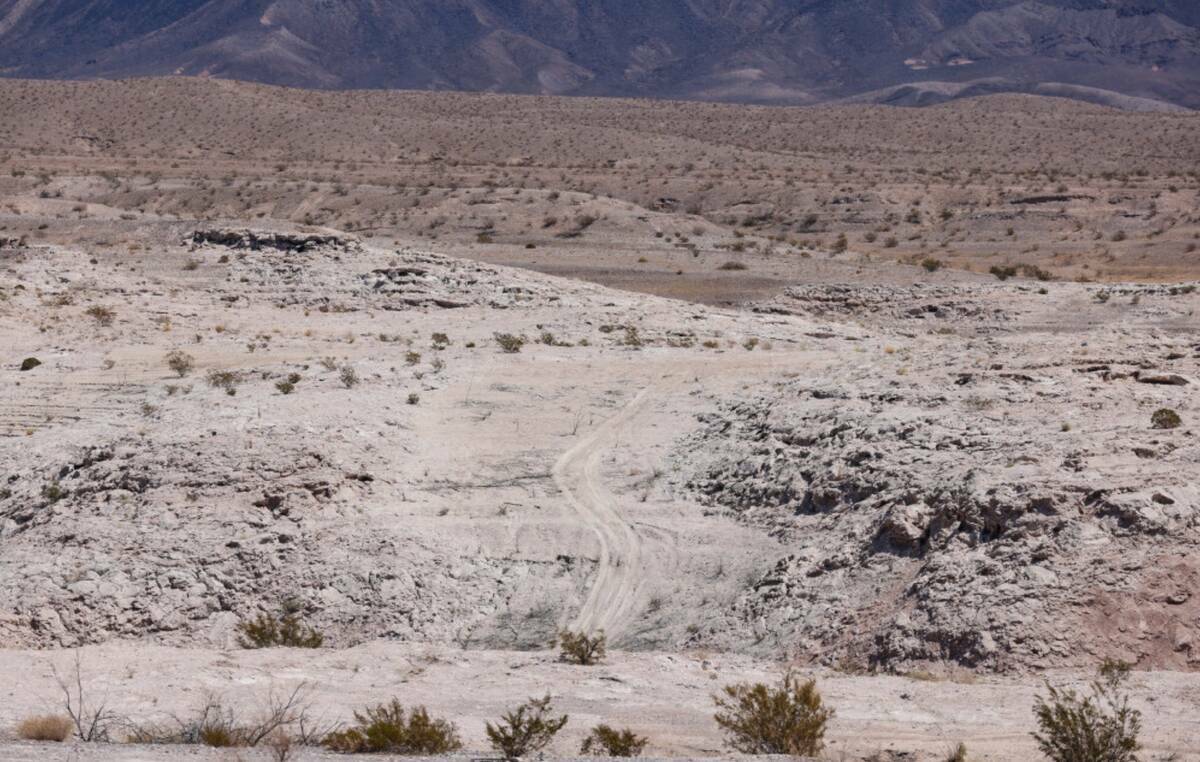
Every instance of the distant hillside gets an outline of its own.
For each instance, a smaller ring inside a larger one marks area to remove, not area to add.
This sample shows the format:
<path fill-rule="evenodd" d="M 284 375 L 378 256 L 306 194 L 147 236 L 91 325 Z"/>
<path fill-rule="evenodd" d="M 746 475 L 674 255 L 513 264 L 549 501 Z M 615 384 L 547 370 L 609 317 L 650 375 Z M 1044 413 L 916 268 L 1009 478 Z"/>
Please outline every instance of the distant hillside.
<path fill-rule="evenodd" d="M 311 88 L 390 88 L 655 97 L 802 104 L 856 97 L 918 105 L 979 92 L 1047 92 L 1125 107 L 1200 106 L 1200 4 L 1192 0 L 908 0 L 341 0 L 0 0 L 0 73 L 13 77 L 81 78 L 176 74 L 240 79 Z"/>

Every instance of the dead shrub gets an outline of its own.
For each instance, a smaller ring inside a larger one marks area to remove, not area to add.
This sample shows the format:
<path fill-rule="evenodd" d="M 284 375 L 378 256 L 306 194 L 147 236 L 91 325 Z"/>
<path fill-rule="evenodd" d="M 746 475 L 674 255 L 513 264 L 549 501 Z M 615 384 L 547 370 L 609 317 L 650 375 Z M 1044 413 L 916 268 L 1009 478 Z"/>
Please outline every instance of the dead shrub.
<path fill-rule="evenodd" d="M 327 748 L 336 752 L 349 754 L 370 753 L 386 753 L 406 755 L 441 755 L 462 749 L 462 743 L 456 726 L 449 721 L 430 717 L 425 707 L 417 707 L 407 712 L 396 698 L 388 704 L 383 704 L 355 713 L 356 726 L 329 734 L 321 743 Z"/>
<path fill-rule="evenodd" d="M 560 649 L 560 660 L 584 666 L 592 666 L 603 660 L 606 654 L 606 637 L 603 631 L 598 632 L 595 636 L 589 636 L 583 632 L 575 633 L 568 631 L 561 631 L 558 636 L 556 642 Z"/>
<path fill-rule="evenodd" d="M 100 305 L 95 305 L 86 309 L 85 314 L 93 318 L 98 325 L 105 327 L 110 326 L 113 322 L 115 318 L 115 312 L 110 308 Z"/>
<path fill-rule="evenodd" d="M 568 721 L 568 716 L 553 717 L 552 698 L 548 695 L 540 699 L 531 699 L 513 711 L 507 712 L 497 724 L 486 723 L 486 733 L 492 748 L 508 759 L 517 759 L 544 750 Z"/>
<path fill-rule="evenodd" d="M 181 378 L 187 375 L 194 369 L 195 361 L 193 357 L 189 354 L 180 350 L 173 350 L 165 356 L 165 361 L 169 369 L 175 373 Z"/>
<path fill-rule="evenodd" d="M 648 742 L 647 738 L 638 736 L 629 729 L 616 730 L 607 725 L 602 724 L 593 728 L 590 734 L 584 739 L 580 750 L 581 754 L 612 757 L 640 757 Z"/>
<path fill-rule="evenodd" d="M 231 707 L 225 705 L 219 697 L 209 696 L 196 714 L 189 717 L 176 717 L 168 724 L 132 726 L 125 739 L 127 743 L 165 745 L 201 745 L 218 748 L 255 747 L 270 743 L 273 755 L 277 739 L 285 735 L 290 728 L 299 728 L 302 734 L 308 714 L 307 696 L 309 687 L 303 683 L 288 693 L 271 693 L 258 715 L 251 719 L 244 719 Z M 291 749 L 291 736 L 288 735 L 287 749 Z"/>
<path fill-rule="evenodd" d="M 74 731 L 74 724 L 70 717 L 58 715 L 41 715 L 24 719 L 16 727 L 16 735 L 23 740 L 45 742 L 64 742 L 72 736 Z"/>
<path fill-rule="evenodd" d="M 748 754 L 783 754 L 797 756 L 814 756 L 821 752 L 827 724 L 835 713 L 824 706 L 814 680 L 802 681 L 792 672 L 785 674 L 779 688 L 773 688 L 764 684 L 737 684 L 724 687 L 723 696 L 713 697 L 718 709 L 714 719 L 727 736 L 727 744 L 738 751 Z"/>

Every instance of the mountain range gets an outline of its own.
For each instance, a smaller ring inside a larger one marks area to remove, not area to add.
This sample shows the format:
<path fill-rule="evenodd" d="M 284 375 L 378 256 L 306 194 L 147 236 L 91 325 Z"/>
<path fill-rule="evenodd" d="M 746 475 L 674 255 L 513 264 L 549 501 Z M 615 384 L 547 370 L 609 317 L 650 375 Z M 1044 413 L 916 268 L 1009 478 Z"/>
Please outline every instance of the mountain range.
<path fill-rule="evenodd" d="M 670 98 L 796 104 L 851 100 L 917 105 L 988 92 L 1030 92 L 1073 97 L 1134 109 L 1200 108 L 1200 2 L 1193 0 L 568 0 L 0 0 L 0 74 L 8 77 L 69 79 L 175 75 L 215 77 L 321 89 L 384 88 Z"/>

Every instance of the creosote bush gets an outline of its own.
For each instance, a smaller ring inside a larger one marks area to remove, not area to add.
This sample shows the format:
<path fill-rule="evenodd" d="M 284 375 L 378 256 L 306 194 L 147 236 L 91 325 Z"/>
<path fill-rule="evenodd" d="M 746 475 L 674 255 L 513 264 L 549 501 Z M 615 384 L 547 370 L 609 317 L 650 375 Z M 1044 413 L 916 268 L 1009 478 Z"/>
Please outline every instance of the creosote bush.
<path fill-rule="evenodd" d="M 1141 713 L 1130 707 L 1128 697 L 1121 688 L 1129 673 L 1128 667 L 1107 661 L 1101 669 L 1099 678 L 1092 683 L 1090 695 L 1081 695 L 1072 690 L 1047 685 L 1048 696 L 1037 696 L 1034 710 L 1039 730 L 1032 734 L 1040 750 L 1053 762 L 1136 762 L 1140 746 L 1137 739 L 1141 729 Z"/>
<path fill-rule="evenodd" d="M 194 369 L 195 361 L 193 357 L 189 354 L 180 350 L 173 350 L 166 355 L 165 361 L 169 369 L 175 373 L 181 378 L 187 375 Z"/>
<path fill-rule="evenodd" d="M 511 334 L 503 333 L 497 333 L 493 335 L 496 342 L 505 353 L 519 353 L 526 342 L 525 338 Z"/>
<path fill-rule="evenodd" d="M 592 666 L 603 660 L 606 654 L 606 636 L 602 630 L 592 637 L 583 632 L 575 633 L 568 631 L 561 631 L 556 639 L 556 643 L 560 649 L 560 660 L 584 666 Z"/>
<path fill-rule="evenodd" d="M 647 738 L 638 736 L 629 729 L 617 730 L 607 725 L 602 724 L 593 728 L 589 735 L 583 740 L 580 750 L 581 754 L 612 757 L 640 757 L 648 742 Z"/>
<path fill-rule="evenodd" d="M 1151 420 L 1153 427 L 1157 429 L 1166 429 L 1166 430 L 1178 428 L 1182 425 L 1182 420 L 1180 416 L 1176 411 L 1166 408 L 1157 410 L 1153 415 Z"/>
<path fill-rule="evenodd" d="M 366 753 L 386 753 L 408 755 L 440 755 L 459 750 L 462 746 L 456 726 L 446 720 L 431 718 L 424 707 L 417 707 L 407 712 L 396 698 L 388 704 L 383 704 L 355 713 L 356 726 L 330 734 L 321 742 L 325 747 L 335 752 L 351 754 Z"/>
<path fill-rule="evenodd" d="M 51 742 L 64 742 L 72 736 L 74 731 L 74 724 L 70 717 L 55 715 L 42 715 L 27 718 L 21 721 L 16 728 L 16 733 L 19 738 L 30 741 Z"/>
<path fill-rule="evenodd" d="M 257 649 L 277 647 L 318 649 L 323 645 L 324 637 L 314 629 L 304 626 L 299 619 L 300 607 L 294 602 L 288 601 L 283 604 L 281 616 L 277 617 L 267 614 L 261 614 L 253 620 L 240 623 L 238 627 L 241 634 L 239 640 L 242 647 L 248 649 Z"/>
<path fill-rule="evenodd" d="M 507 712 L 497 724 L 486 723 L 486 733 L 492 748 L 508 759 L 516 759 L 544 750 L 568 722 L 568 716 L 554 717 L 551 699 L 548 695 L 540 699 L 531 699 L 513 711 Z"/>
<path fill-rule="evenodd" d="M 834 716 L 834 712 L 824 706 L 814 680 L 802 682 L 793 672 L 785 674 L 779 687 L 775 688 L 764 684 L 737 684 L 724 687 L 723 695 L 713 697 L 718 709 L 714 719 L 727 736 L 726 743 L 738 751 L 748 754 L 784 754 L 798 756 L 814 756 L 821 751 L 828 721 Z"/>

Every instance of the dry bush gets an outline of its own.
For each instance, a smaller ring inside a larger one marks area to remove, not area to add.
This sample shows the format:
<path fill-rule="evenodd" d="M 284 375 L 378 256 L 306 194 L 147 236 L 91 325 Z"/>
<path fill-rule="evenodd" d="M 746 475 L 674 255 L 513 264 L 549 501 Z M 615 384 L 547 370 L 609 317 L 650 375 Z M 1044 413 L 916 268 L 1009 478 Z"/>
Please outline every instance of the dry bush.
<path fill-rule="evenodd" d="M 824 706 L 814 680 L 803 682 L 789 671 L 777 689 L 761 683 L 729 685 L 724 688 L 724 696 L 714 696 L 718 709 L 714 719 L 727 736 L 728 746 L 747 754 L 784 754 L 796 756 L 814 756 L 822 750 L 826 726 L 835 713 Z"/>
<path fill-rule="evenodd" d="M 394 699 L 388 704 L 382 704 L 354 715 L 357 725 L 345 730 L 329 734 L 322 742 L 324 746 L 335 752 L 351 754 L 366 753 L 386 753 L 406 755 L 441 755 L 462 749 L 456 725 L 443 719 L 431 718 L 424 707 L 416 707 L 407 713 L 398 700 Z"/>
<path fill-rule="evenodd" d="M 558 636 L 556 642 L 560 649 L 560 660 L 584 666 L 592 666 L 603 660 L 606 654 L 606 636 L 602 630 L 594 636 L 588 636 L 585 632 L 574 633 L 567 631 L 561 631 Z"/>
<path fill-rule="evenodd" d="M 553 717 L 552 698 L 548 695 L 540 699 L 531 699 L 513 711 L 507 712 L 497 724 L 486 723 L 486 733 L 492 748 L 508 759 L 517 759 L 545 749 L 557 734 L 568 722 L 568 716 Z"/>
<path fill-rule="evenodd" d="M 324 637 L 315 630 L 302 624 L 299 617 L 300 611 L 299 605 L 292 601 L 284 601 L 280 617 L 267 614 L 261 614 L 253 620 L 241 623 L 237 626 L 241 634 L 239 641 L 242 647 L 248 649 L 257 649 L 277 647 L 314 649 L 323 646 Z"/>
<path fill-rule="evenodd" d="M 1061 689 L 1047 684 L 1048 696 L 1037 696 L 1034 710 L 1039 729 L 1033 736 L 1042 752 L 1054 762 L 1136 762 L 1140 746 L 1137 739 L 1141 729 L 1141 713 L 1129 706 L 1128 696 L 1120 690 L 1129 673 L 1128 666 L 1107 661 L 1100 671 L 1100 678 L 1092 683 L 1090 696 L 1083 696 L 1070 689 Z"/>
<path fill-rule="evenodd" d="M 193 357 L 189 354 L 180 350 L 174 350 L 166 355 L 165 360 L 167 366 L 181 378 L 187 375 L 194 369 L 195 361 Z"/>
<path fill-rule="evenodd" d="M 236 394 L 236 390 L 241 381 L 241 375 L 233 371 L 211 370 L 205 379 L 211 387 L 223 389 L 227 394 L 232 395 Z"/>
<path fill-rule="evenodd" d="M 16 735 L 23 740 L 51 742 L 64 742 L 74 734 L 74 723 L 70 717 L 59 715 L 40 715 L 23 719 L 16 727 Z"/>
<path fill-rule="evenodd" d="M 945 762 L 969 762 L 967 746 L 960 742 L 947 756 Z"/>
<path fill-rule="evenodd" d="M 343 366 L 339 374 L 339 378 L 342 384 L 347 388 L 352 388 L 358 385 L 360 381 L 359 377 L 355 369 L 350 366 Z"/>
<path fill-rule="evenodd" d="M 725 271 L 744 271 L 749 269 L 745 263 L 734 261 L 727 261 L 718 267 L 718 270 Z"/>
<path fill-rule="evenodd" d="M 63 695 L 65 712 L 72 722 L 80 740 L 86 743 L 109 741 L 110 730 L 117 717 L 107 709 L 107 697 L 100 699 L 99 703 L 94 703 L 84 680 L 80 654 L 76 650 L 72 671 L 65 676 L 61 675 L 55 666 L 52 671 L 59 688 Z"/>
<path fill-rule="evenodd" d="M 505 353 L 518 353 L 526 342 L 525 338 L 511 334 L 503 333 L 495 333 L 494 338 L 497 343 Z"/>
<path fill-rule="evenodd" d="M 276 740 L 291 728 L 298 727 L 302 731 L 308 714 L 307 697 L 308 685 L 302 683 L 289 693 L 271 693 L 264 707 L 254 719 L 242 719 L 233 708 L 226 706 L 219 697 L 209 696 L 199 711 L 191 717 L 174 717 L 170 724 L 133 726 L 125 737 L 128 743 L 173 745 L 202 745 L 217 748 L 256 747 L 271 742 L 273 754 Z"/>
<path fill-rule="evenodd" d="M 612 757 L 640 757 L 648 742 L 647 738 L 638 736 L 629 729 L 616 730 L 607 725 L 602 724 L 593 728 L 590 734 L 584 739 L 580 750 L 581 754 Z"/>
<path fill-rule="evenodd" d="M 99 326 L 110 326 L 113 322 L 115 318 L 115 312 L 110 308 L 100 305 L 94 305 L 86 310 L 85 314 L 93 318 Z"/>

